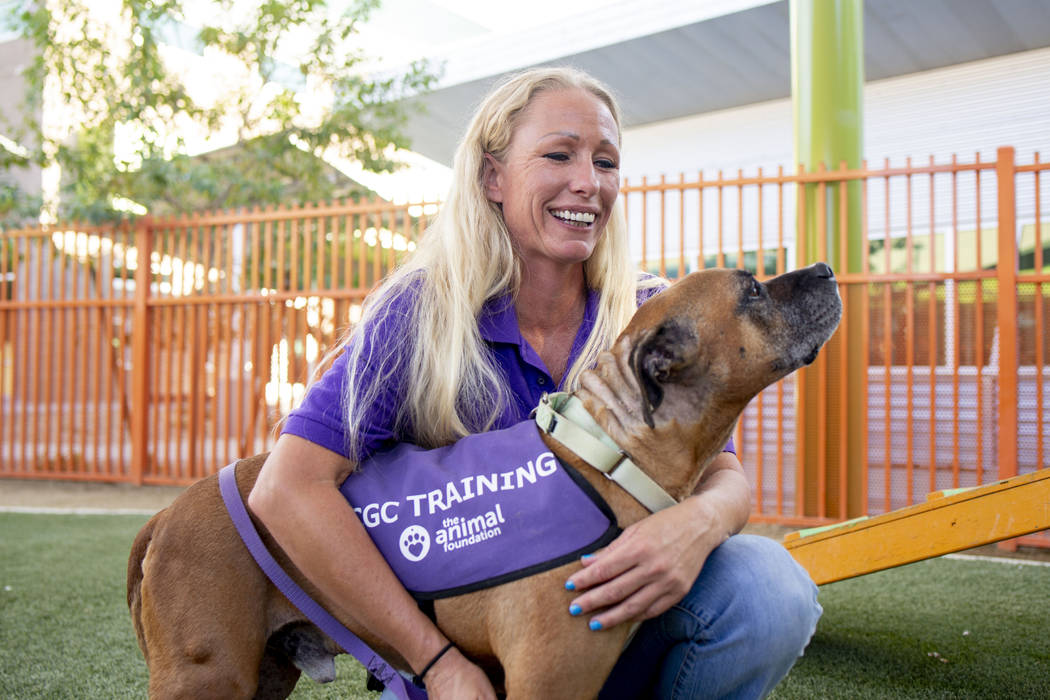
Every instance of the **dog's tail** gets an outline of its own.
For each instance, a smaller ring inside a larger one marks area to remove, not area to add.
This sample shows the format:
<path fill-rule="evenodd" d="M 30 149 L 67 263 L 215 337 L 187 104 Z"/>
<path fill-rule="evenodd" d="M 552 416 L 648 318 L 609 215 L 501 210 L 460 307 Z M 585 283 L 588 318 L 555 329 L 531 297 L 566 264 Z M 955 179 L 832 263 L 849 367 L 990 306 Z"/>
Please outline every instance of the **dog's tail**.
<path fill-rule="evenodd" d="M 127 569 L 127 602 L 140 648 L 148 662 L 148 655 L 145 643 L 141 617 L 141 588 L 143 577 L 143 563 L 148 551 L 158 519 L 159 512 L 140 530 L 133 543 L 129 557 Z"/>

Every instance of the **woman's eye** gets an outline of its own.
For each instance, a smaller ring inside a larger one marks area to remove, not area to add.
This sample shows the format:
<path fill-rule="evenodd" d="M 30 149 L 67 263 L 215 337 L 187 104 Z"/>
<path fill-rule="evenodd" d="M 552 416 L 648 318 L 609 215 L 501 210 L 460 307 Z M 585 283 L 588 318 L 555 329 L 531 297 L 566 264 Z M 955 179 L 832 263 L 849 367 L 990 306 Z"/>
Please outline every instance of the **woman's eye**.
<path fill-rule="evenodd" d="M 544 155 L 544 157 L 556 161 L 565 161 L 569 160 L 568 154 L 562 153 L 549 153 Z"/>
<path fill-rule="evenodd" d="M 598 159 L 594 162 L 596 166 L 603 169 L 615 169 L 618 167 L 616 163 L 610 159 Z"/>

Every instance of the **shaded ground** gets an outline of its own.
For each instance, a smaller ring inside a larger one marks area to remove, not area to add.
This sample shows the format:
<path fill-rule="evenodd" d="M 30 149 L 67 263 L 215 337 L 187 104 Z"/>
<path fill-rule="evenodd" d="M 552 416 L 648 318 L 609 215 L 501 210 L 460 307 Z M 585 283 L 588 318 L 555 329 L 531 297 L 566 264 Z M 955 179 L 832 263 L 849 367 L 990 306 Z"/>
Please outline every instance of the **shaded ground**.
<path fill-rule="evenodd" d="M 102 509 L 122 511 L 127 510 L 155 512 L 169 505 L 184 489 L 180 487 L 150 486 L 137 487 L 125 484 L 14 479 L 0 479 L 0 507 Z"/>

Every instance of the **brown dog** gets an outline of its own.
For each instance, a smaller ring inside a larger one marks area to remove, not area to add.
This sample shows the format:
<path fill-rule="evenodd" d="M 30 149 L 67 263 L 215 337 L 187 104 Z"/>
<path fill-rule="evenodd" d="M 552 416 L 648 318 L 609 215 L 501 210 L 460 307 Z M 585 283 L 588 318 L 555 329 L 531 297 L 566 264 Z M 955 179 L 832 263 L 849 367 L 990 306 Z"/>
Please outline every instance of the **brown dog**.
<path fill-rule="evenodd" d="M 761 283 L 745 271 L 713 269 L 691 274 L 642 306 L 612 348 L 593 370 L 639 418 L 633 441 L 658 441 L 660 451 L 684 450 L 697 457 L 688 473 L 668 473 L 666 464 L 641 465 L 677 501 L 692 493 L 704 468 L 723 448 L 742 410 L 759 391 L 812 360 L 836 328 L 842 309 L 832 269 L 820 263 Z M 141 648 L 150 669 L 150 697 L 287 697 L 302 671 L 320 682 L 334 678 L 333 656 L 342 651 L 288 602 L 256 565 L 239 538 L 221 500 L 216 476 L 196 483 L 144 527 L 134 543 L 128 565 L 128 602 Z M 584 698 L 596 696 L 629 635 L 629 624 L 596 634 L 566 612 L 571 597 L 562 584 L 579 566 L 573 563 L 489 589 L 435 601 L 436 622 L 466 655 L 482 665 L 511 698 Z M 609 503 L 623 528 L 648 514 L 635 499 L 546 434 L 544 440 L 559 458 L 575 466 Z M 394 650 L 383 647 L 346 612 L 306 582 L 257 521 L 262 537 L 277 559 L 310 594 L 396 667 L 408 668 Z M 246 500 L 265 458 L 262 454 L 238 463 L 237 483 Z M 594 392 L 580 391 L 585 409 L 610 433 L 611 413 Z"/>

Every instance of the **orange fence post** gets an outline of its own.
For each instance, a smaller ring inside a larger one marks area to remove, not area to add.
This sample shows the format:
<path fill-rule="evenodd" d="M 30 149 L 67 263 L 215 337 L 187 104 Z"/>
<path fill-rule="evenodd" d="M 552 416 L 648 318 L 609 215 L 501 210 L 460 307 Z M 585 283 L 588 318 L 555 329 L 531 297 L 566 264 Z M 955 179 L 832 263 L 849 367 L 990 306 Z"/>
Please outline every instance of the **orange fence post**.
<path fill-rule="evenodd" d="M 998 438 L 998 475 L 1001 480 L 1018 474 L 1017 438 L 1018 434 L 1018 340 L 1017 335 L 1018 303 L 1017 286 L 1018 262 L 1016 232 L 1015 175 L 1015 152 L 1013 147 L 1000 147 L 997 152 L 998 226 L 997 303 L 997 324 L 999 335 L 999 415 Z"/>
<path fill-rule="evenodd" d="M 142 485 L 149 458 L 148 443 L 149 410 L 157 410 L 150 406 L 150 324 L 149 301 L 151 277 L 151 264 L 153 228 L 152 219 L 147 217 L 139 222 L 135 234 L 137 258 L 136 262 L 132 333 L 132 387 L 131 406 L 132 460 L 132 483 Z"/>

